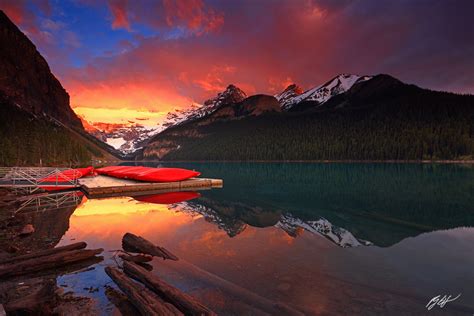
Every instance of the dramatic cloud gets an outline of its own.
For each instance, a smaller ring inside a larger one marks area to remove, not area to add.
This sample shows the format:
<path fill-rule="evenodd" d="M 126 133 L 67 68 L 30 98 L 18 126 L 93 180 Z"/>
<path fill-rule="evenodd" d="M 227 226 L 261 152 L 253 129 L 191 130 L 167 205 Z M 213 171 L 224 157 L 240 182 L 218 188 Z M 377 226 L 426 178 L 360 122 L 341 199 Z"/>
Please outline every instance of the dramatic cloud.
<path fill-rule="evenodd" d="M 40 35 L 32 37 L 70 94 L 72 104 L 77 108 L 126 109 L 164 113 L 175 108 L 185 107 L 194 102 L 200 103 L 224 89 L 230 83 L 236 84 L 248 94 L 261 93 L 275 94 L 294 81 L 305 89 L 325 82 L 339 73 L 371 74 L 388 73 L 406 82 L 433 89 L 474 94 L 474 26 L 471 15 L 474 10 L 474 1 L 465 0 L 445 1 L 387 1 L 371 0 L 337 1 L 281 0 L 242 1 L 188 0 L 135 1 L 113 0 L 106 2 L 82 2 L 83 7 L 61 8 L 57 10 L 82 19 L 89 18 L 83 14 L 96 14 L 94 29 L 84 29 L 87 25 L 58 21 L 51 17 L 33 18 Z M 36 4 L 19 1 L 5 11 L 28 33 L 24 16 L 33 14 L 28 9 Z M 79 61 L 71 60 L 71 53 L 78 55 Z M 76 36 L 67 36 L 67 32 L 73 32 Z"/>
<path fill-rule="evenodd" d="M 47 16 L 51 14 L 51 7 L 48 0 L 35 0 L 31 1 L 21 0 L 0 0 L 0 7 L 12 20 L 15 24 L 23 26 L 23 30 L 29 33 L 34 34 L 39 33 L 38 20 L 34 13 L 31 11 L 31 7 L 35 7 L 40 13 Z"/>
<path fill-rule="evenodd" d="M 184 26 L 189 30 L 199 35 L 220 29 L 224 22 L 224 17 L 222 13 L 219 13 L 210 8 L 206 8 L 202 0 L 163 0 L 166 18 L 167 26 Z"/>
<path fill-rule="evenodd" d="M 111 11 L 113 16 L 112 27 L 114 29 L 124 28 L 125 29 L 130 30 L 130 23 L 127 14 L 128 0 L 109 0 L 109 7 Z"/>

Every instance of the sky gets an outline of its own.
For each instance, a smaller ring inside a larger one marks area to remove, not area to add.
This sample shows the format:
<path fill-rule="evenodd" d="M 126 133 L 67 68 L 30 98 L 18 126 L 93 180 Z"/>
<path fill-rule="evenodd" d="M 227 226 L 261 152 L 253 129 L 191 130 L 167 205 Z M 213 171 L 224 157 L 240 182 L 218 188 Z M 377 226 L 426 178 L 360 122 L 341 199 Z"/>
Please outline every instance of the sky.
<path fill-rule="evenodd" d="M 305 89 L 322 84 L 340 73 L 367 75 L 387 73 L 403 81 L 431 89 L 474 94 L 474 24 L 472 20 L 474 0 L 353 0 L 108 0 L 0 0 L 0 7 L 35 44 L 70 95 L 73 109 L 89 121 L 116 123 L 142 118 L 153 124 L 160 123 L 168 112 L 198 104 L 224 90 L 228 84 L 235 84 L 249 95 L 257 93 L 276 94 L 293 82 Z"/>

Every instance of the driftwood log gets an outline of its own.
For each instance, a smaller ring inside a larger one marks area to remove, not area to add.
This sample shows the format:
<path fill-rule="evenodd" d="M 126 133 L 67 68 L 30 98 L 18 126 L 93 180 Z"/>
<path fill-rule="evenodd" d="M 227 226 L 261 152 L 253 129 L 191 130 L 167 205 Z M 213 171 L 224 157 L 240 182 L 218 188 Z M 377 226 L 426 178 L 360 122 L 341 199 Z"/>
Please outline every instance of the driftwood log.
<path fill-rule="evenodd" d="M 156 293 L 166 301 L 171 303 L 186 315 L 217 315 L 191 296 L 183 292 L 168 284 L 155 275 L 135 264 L 130 262 L 124 262 L 123 266 L 125 273 L 134 279 L 143 283 L 148 288 Z"/>
<path fill-rule="evenodd" d="M 0 265 L 16 262 L 29 259 L 43 257 L 41 256 L 46 256 L 72 250 L 84 249 L 88 245 L 84 242 L 77 242 L 79 243 L 75 243 L 64 246 L 54 248 L 40 251 L 23 255 L 15 256 L 4 258 L 0 260 Z"/>
<path fill-rule="evenodd" d="M 115 268 L 108 266 L 104 270 L 109 276 L 126 295 L 130 301 L 143 315 L 152 316 L 167 316 L 184 315 L 171 304 L 165 302 L 154 293 L 133 281 L 122 272 Z"/>
<path fill-rule="evenodd" d="M 166 249 L 155 245 L 149 241 L 139 236 L 130 233 L 126 233 L 122 239 L 122 247 L 125 251 L 129 252 L 140 253 L 148 254 L 154 256 L 161 257 L 164 259 L 169 259 L 177 261 L 179 259 Z"/>
<path fill-rule="evenodd" d="M 112 302 L 120 312 L 122 315 L 127 316 L 141 316 L 141 314 L 130 301 L 125 294 L 111 287 L 107 286 L 106 287 L 105 293 L 110 302 Z"/>
<path fill-rule="evenodd" d="M 12 296 L 8 295 L 8 297 L 4 303 L 4 309 L 8 315 L 47 315 L 52 313 L 52 307 L 56 289 L 57 289 L 55 277 L 46 279 L 40 278 L 25 280 L 22 286 L 26 288 L 23 290 L 17 291 L 17 282 L 12 282 L 12 287 L 8 289 Z"/>
<path fill-rule="evenodd" d="M 0 266 L 0 278 L 22 275 L 34 272 L 56 268 L 91 258 L 103 251 L 103 249 L 87 249 L 85 250 L 75 250 L 56 253 L 49 255 L 29 259 L 18 262 L 6 264 Z"/>
<path fill-rule="evenodd" d="M 120 254 L 119 257 L 123 260 L 136 263 L 144 263 L 152 261 L 153 257 L 153 256 L 146 254 L 128 255 L 130 254 Z"/>

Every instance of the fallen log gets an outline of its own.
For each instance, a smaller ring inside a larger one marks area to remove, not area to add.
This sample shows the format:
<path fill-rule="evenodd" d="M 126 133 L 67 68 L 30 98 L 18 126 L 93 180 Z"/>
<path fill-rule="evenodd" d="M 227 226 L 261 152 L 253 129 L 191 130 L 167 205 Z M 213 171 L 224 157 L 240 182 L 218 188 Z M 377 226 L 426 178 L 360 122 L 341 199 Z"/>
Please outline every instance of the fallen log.
<path fill-rule="evenodd" d="M 186 315 L 216 315 L 215 313 L 203 305 L 193 297 L 183 292 L 168 284 L 155 275 L 135 264 L 130 262 L 124 262 L 124 272 L 135 280 L 142 282 L 145 286 L 153 291 L 166 301 L 171 303 Z"/>
<path fill-rule="evenodd" d="M 104 269 L 107 274 L 127 296 L 130 302 L 144 315 L 154 316 L 159 315 L 168 316 L 183 315 L 176 307 L 164 301 L 151 291 L 134 282 L 122 272 L 115 268 L 109 266 Z"/>
<path fill-rule="evenodd" d="M 77 250 L 55 253 L 51 255 L 43 256 L 37 258 L 33 258 L 21 261 L 17 263 L 13 263 L 2 265 L 0 267 L 0 278 L 20 275 L 61 267 L 69 264 L 74 263 L 91 258 L 103 251 L 103 249 L 88 249 L 84 250 Z"/>
<path fill-rule="evenodd" d="M 34 279 L 25 281 L 23 285 L 21 286 L 27 289 L 18 291 L 13 288 L 9 290 L 14 293 L 13 298 L 9 298 L 4 304 L 5 311 L 10 315 L 48 315 L 52 313 L 52 307 L 56 289 L 56 279 Z"/>
<path fill-rule="evenodd" d="M 0 265 L 6 264 L 34 258 L 38 258 L 44 256 L 46 256 L 62 252 L 73 250 L 83 249 L 88 245 L 84 242 L 77 242 L 79 243 L 75 243 L 64 246 L 49 249 L 36 252 L 23 255 L 8 257 L 0 260 Z"/>
<path fill-rule="evenodd" d="M 141 253 L 148 254 L 154 256 L 161 257 L 164 259 L 169 259 L 177 261 L 179 259 L 166 249 L 162 247 L 157 246 L 142 237 L 130 233 L 126 233 L 122 239 L 122 247 L 125 251 L 130 252 Z"/>
<path fill-rule="evenodd" d="M 131 316 L 140 316 L 141 314 L 130 301 L 127 297 L 127 296 L 112 287 L 106 286 L 106 288 L 105 293 L 110 302 L 112 302 L 122 315 Z"/>
<path fill-rule="evenodd" d="M 152 261 L 153 257 L 153 256 L 146 254 L 128 255 L 130 254 L 120 254 L 119 257 L 123 260 L 136 263 L 144 263 Z"/>

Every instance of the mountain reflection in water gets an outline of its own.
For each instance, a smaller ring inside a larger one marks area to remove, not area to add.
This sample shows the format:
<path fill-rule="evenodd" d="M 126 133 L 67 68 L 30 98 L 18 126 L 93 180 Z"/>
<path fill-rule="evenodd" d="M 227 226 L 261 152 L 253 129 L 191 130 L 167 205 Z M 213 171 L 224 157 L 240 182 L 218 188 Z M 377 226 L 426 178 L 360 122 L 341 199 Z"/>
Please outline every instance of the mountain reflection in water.
<path fill-rule="evenodd" d="M 326 314 L 389 314 L 424 313 L 426 304 L 434 295 L 463 293 L 461 298 L 447 309 L 451 315 L 474 311 L 474 282 L 472 246 L 474 240 L 474 213 L 471 208 L 474 203 L 474 170 L 471 166 L 451 165 L 234 163 L 210 164 L 187 163 L 170 165 L 200 170 L 204 177 L 224 178 L 224 189 L 173 194 L 81 200 L 74 212 L 58 212 L 62 217 L 52 217 L 64 235 L 60 244 L 69 244 L 71 239 L 86 241 L 91 248 L 103 247 L 107 251 L 121 248 L 121 238 L 125 232 L 133 232 L 169 249 L 182 260 L 176 262 L 158 261 L 153 271 L 172 284 L 206 302 L 221 315 L 256 314 L 270 302 L 282 302 L 311 315 Z M 110 282 L 101 268 L 81 274 L 61 277 L 58 283 L 64 283 L 80 295 L 91 295 L 99 300 L 100 309 L 110 310 L 110 304 L 102 292 L 91 294 L 81 290 L 92 285 L 100 287 Z M 113 263 L 110 252 L 102 265 Z"/>

